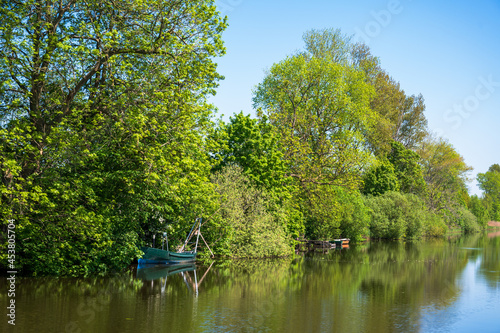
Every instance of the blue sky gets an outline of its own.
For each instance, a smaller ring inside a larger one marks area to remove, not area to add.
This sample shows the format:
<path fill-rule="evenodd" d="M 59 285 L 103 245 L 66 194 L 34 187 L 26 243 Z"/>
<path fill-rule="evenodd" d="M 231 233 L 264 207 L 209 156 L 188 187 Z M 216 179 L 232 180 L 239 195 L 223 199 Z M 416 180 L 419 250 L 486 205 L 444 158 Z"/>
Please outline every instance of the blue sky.
<path fill-rule="evenodd" d="M 394 78 L 409 95 L 421 93 L 425 99 L 429 129 L 448 140 L 474 169 L 470 175 L 473 179 L 478 172 L 485 172 L 491 164 L 500 162 L 500 0 L 457 1 L 397 0 L 386 1 L 284 0 L 216 0 L 219 10 L 228 17 L 229 26 L 223 35 L 227 52 L 224 57 L 217 59 L 219 72 L 226 77 L 217 90 L 217 95 L 210 100 L 219 110 L 225 121 L 233 114 L 242 111 L 246 114 L 255 114 L 251 102 L 252 90 L 264 78 L 265 70 L 294 52 L 303 49 L 302 34 L 310 29 L 337 28 L 370 46 L 372 53 L 380 58 L 382 67 Z M 470 185 L 471 194 L 481 194 L 473 181 Z"/>

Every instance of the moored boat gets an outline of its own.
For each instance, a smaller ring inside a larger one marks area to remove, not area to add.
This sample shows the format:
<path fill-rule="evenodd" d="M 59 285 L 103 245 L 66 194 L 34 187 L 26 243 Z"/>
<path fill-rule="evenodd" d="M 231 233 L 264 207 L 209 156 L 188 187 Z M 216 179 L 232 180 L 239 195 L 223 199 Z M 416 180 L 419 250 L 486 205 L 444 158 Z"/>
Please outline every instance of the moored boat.
<path fill-rule="evenodd" d="M 196 220 L 183 245 L 179 252 L 170 251 L 168 247 L 168 240 L 166 231 L 163 233 L 167 246 L 166 250 L 163 249 L 163 242 L 162 245 L 162 250 L 154 247 L 140 247 L 141 251 L 144 253 L 142 257 L 138 259 L 138 269 L 150 265 L 175 265 L 187 263 L 195 261 L 196 259 L 198 243 L 198 239 L 200 235 L 201 222 L 201 218 Z M 195 233 L 197 235 L 196 240 L 195 249 L 190 251 L 184 250 L 189 241 Z"/>
<path fill-rule="evenodd" d="M 195 261 L 197 253 L 196 251 L 186 251 L 179 253 L 166 250 L 159 249 L 148 247 L 141 247 L 141 251 L 143 251 L 144 255 L 138 261 L 139 266 L 148 265 L 156 265 L 160 264 L 163 265 L 174 264 L 178 264 L 190 262 Z"/>

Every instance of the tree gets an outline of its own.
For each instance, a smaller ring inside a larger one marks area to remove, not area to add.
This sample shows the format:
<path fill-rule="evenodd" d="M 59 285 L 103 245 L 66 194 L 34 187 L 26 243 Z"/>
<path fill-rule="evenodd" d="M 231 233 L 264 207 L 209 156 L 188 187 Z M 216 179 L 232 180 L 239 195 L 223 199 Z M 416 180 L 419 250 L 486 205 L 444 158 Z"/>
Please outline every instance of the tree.
<path fill-rule="evenodd" d="M 407 96 L 405 92 L 397 81 L 381 68 L 379 60 L 371 54 L 369 47 L 363 44 L 355 44 L 352 48 L 351 52 L 355 66 L 359 68 L 365 72 L 367 80 L 375 89 L 375 96 L 371 101 L 370 106 L 377 116 L 377 120 L 375 126 L 366 134 L 372 151 L 377 155 L 384 155 L 391 149 L 390 144 L 392 140 L 400 142 L 407 148 L 414 150 L 427 134 L 427 120 L 424 114 L 425 108 L 424 100 L 422 95 L 414 96 L 416 95 Z"/>
<path fill-rule="evenodd" d="M 353 45 L 351 42 L 352 37 L 341 33 L 341 29 L 325 29 L 317 30 L 313 29 L 303 34 L 303 38 L 307 52 L 315 58 L 320 58 L 328 60 L 330 62 L 342 65 L 349 65 L 353 63 Z"/>
<path fill-rule="evenodd" d="M 425 182 L 423 177 L 422 168 L 420 164 L 420 156 L 416 153 L 406 148 L 400 142 L 393 141 L 391 144 L 391 150 L 388 155 L 388 160 L 393 165 L 395 173 L 400 185 L 401 192 L 406 193 L 411 193 L 421 195 L 425 192 Z"/>
<path fill-rule="evenodd" d="M 483 202 L 477 195 L 472 195 L 470 199 L 470 201 L 468 207 L 471 213 L 473 213 L 476 217 L 478 222 L 483 228 L 487 226 L 487 224 L 490 219 L 488 211 Z"/>
<path fill-rule="evenodd" d="M 254 107 L 259 108 L 259 115 L 268 117 L 271 124 L 278 129 L 284 151 L 284 156 L 290 168 L 290 176 L 295 177 L 300 183 L 331 184 L 346 186 L 354 186 L 359 182 L 360 169 L 366 164 L 370 157 L 365 145 L 363 134 L 372 121 L 372 113 L 368 106 L 372 91 L 364 81 L 363 73 L 350 67 L 346 67 L 325 59 L 312 57 L 304 54 L 298 54 L 273 65 L 263 82 L 259 84 L 254 94 Z"/>
<path fill-rule="evenodd" d="M 484 191 L 485 195 L 493 196 L 496 200 L 500 200 L 500 166 L 497 164 L 493 164 L 486 173 L 479 173 L 477 177 L 478 179 L 480 189 Z"/>
<path fill-rule="evenodd" d="M 392 140 L 400 142 L 408 149 L 414 150 L 427 134 L 427 120 L 424 114 L 425 108 L 424 100 L 422 95 L 414 96 L 416 95 L 407 96 L 404 90 L 401 89 L 399 82 L 397 82 L 384 71 L 380 68 L 377 73 L 371 81 L 376 91 L 375 97 L 371 102 L 371 108 L 375 111 L 378 116 L 376 125 L 368 134 L 372 150 L 378 155 L 386 153 L 390 150 L 390 144 Z"/>
<path fill-rule="evenodd" d="M 472 168 L 467 165 L 461 155 L 456 151 L 452 145 L 443 139 L 435 139 L 429 136 L 421 146 L 418 152 L 422 159 L 423 171 L 424 178 L 427 184 L 428 194 L 428 204 L 431 209 L 438 210 L 446 209 L 452 212 L 457 205 L 465 206 L 466 203 L 463 196 L 467 194 L 467 188 L 466 184 L 468 180 L 467 174 Z"/>
<path fill-rule="evenodd" d="M 427 128 L 427 120 L 424 114 L 425 106 L 423 97 L 421 94 L 417 96 L 406 96 L 400 111 L 396 123 L 396 128 L 393 135 L 393 139 L 400 142 L 408 149 L 416 149 L 420 143 L 424 141 L 425 137 L 428 135 Z"/>
<path fill-rule="evenodd" d="M 391 191 L 399 191 L 399 182 L 397 177 L 395 173 L 394 166 L 390 162 L 386 161 L 381 161 L 370 168 L 364 176 L 363 186 L 362 189 L 362 193 L 366 195 L 380 195 L 386 192 Z"/>
<path fill-rule="evenodd" d="M 366 197 L 366 205 L 371 209 L 370 236 L 374 238 L 388 238 L 392 239 L 409 238 L 420 238 L 424 233 L 436 236 L 442 236 L 447 228 L 441 220 L 436 221 L 436 216 L 428 211 L 423 200 L 412 194 L 407 194 L 391 191 L 389 191 L 381 195 Z"/>
<path fill-rule="evenodd" d="M 19 264 L 41 273 L 80 275 L 120 268 L 138 254 L 136 244 L 160 226 L 163 219 L 175 224 L 178 232 L 183 234 L 187 221 L 211 206 L 208 181 L 209 163 L 203 150 L 205 133 L 210 123 L 211 106 L 206 103 L 206 96 L 214 91 L 220 76 L 212 59 L 224 53 L 220 35 L 226 25 L 211 0 L 174 2 L 162 0 L 132 1 L 3 1 L 1 10 L 2 34 L 0 42 L 0 139 L 2 183 L 2 218 L 16 219 L 20 238 L 27 240 L 19 245 Z"/>
<path fill-rule="evenodd" d="M 230 123 L 220 125 L 219 131 L 216 135 L 218 139 L 223 141 L 222 148 L 214 157 L 219 160 L 216 167 L 215 172 L 228 165 L 234 164 L 239 165 L 242 169 L 244 174 L 252 180 L 257 186 L 261 186 L 272 192 L 281 192 L 281 188 L 286 185 L 287 181 L 285 175 L 287 171 L 285 163 L 283 159 L 283 153 L 279 145 L 279 135 L 274 127 L 269 123 L 265 117 L 259 121 L 244 115 L 242 112 L 230 118 Z"/>
<path fill-rule="evenodd" d="M 296 197 L 301 211 L 306 221 L 306 233 L 312 237 L 331 237 L 341 232 L 339 214 L 342 204 L 338 197 L 339 186 L 351 190 L 357 189 L 361 179 L 361 171 L 372 159 L 364 135 L 375 121 L 374 114 L 368 106 L 374 91 L 367 82 L 365 71 L 355 65 L 349 38 L 338 31 L 324 30 L 305 33 L 306 52 L 298 53 L 272 66 L 266 77 L 254 92 L 254 106 L 258 111 L 259 117 L 267 117 L 280 134 L 280 145 L 283 150 L 288 172 L 298 186 Z"/>
<path fill-rule="evenodd" d="M 401 89 L 400 84 L 381 68 L 379 59 L 371 54 L 369 47 L 362 43 L 352 43 L 352 37 L 341 33 L 341 29 L 322 29 L 307 31 L 303 36 L 307 53 L 313 57 L 323 59 L 344 66 L 349 66 L 364 73 L 364 81 L 374 88 L 375 92 L 370 102 L 370 107 L 374 113 L 374 124 L 365 130 L 365 136 L 373 153 L 383 155 L 389 151 L 391 141 L 395 140 L 402 143 L 406 148 L 414 150 L 427 134 L 427 120 L 424 114 L 425 106 L 422 95 L 416 95 L 407 96 L 405 91 Z"/>
<path fill-rule="evenodd" d="M 391 147 L 390 144 L 395 138 L 398 119 L 402 118 L 399 116 L 401 106 L 405 99 L 405 95 L 398 82 L 393 79 L 385 72 L 380 69 L 372 78 L 371 83 L 374 87 L 376 92 L 374 99 L 371 101 L 370 106 L 378 116 L 376 124 L 367 134 L 371 149 L 376 155 L 383 155 L 390 151 Z"/>
<path fill-rule="evenodd" d="M 490 218 L 497 221 L 500 221 L 500 166 L 497 164 L 493 164 L 486 173 L 479 173 L 477 176 L 478 183 L 480 188 L 484 193 L 482 201 L 484 205 L 489 213 Z"/>

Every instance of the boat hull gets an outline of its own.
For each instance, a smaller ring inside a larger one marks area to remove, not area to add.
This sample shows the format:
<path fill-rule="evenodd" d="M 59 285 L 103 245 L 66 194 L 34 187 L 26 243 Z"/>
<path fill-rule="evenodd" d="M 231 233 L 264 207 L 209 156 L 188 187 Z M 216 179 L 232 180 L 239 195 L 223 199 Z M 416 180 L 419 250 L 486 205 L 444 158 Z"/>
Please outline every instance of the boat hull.
<path fill-rule="evenodd" d="M 139 266 L 148 265 L 173 265 L 185 263 L 192 262 L 196 260 L 196 252 L 190 251 L 179 253 L 148 247 L 142 247 L 141 250 L 145 254 L 138 260 Z"/>

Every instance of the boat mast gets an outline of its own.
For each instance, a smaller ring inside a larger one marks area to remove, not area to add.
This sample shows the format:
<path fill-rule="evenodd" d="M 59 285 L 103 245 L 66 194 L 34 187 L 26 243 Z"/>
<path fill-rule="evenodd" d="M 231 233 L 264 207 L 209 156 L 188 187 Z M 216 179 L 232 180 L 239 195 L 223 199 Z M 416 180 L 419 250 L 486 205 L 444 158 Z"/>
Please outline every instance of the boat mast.
<path fill-rule="evenodd" d="M 195 248 L 194 252 L 196 253 L 197 251 L 197 249 L 199 237 L 201 233 L 201 226 L 202 218 L 199 218 L 199 226 L 197 230 L 195 231 L 197 234 L 197 236 Z"/>
<path fill-rule="evenodd" d="M 191 238 L 194 233 L 192 232 L 197 229 L 194 228 L 198 225 L 199 220 L 201 220 L 201 218 L 197 218 L 190 231 L 183 245 L 179 251 L 179 252 L 183 252 L 188 242 Z M 200 226 L 201 228 L 201 224 L 200 222 Z"/>

